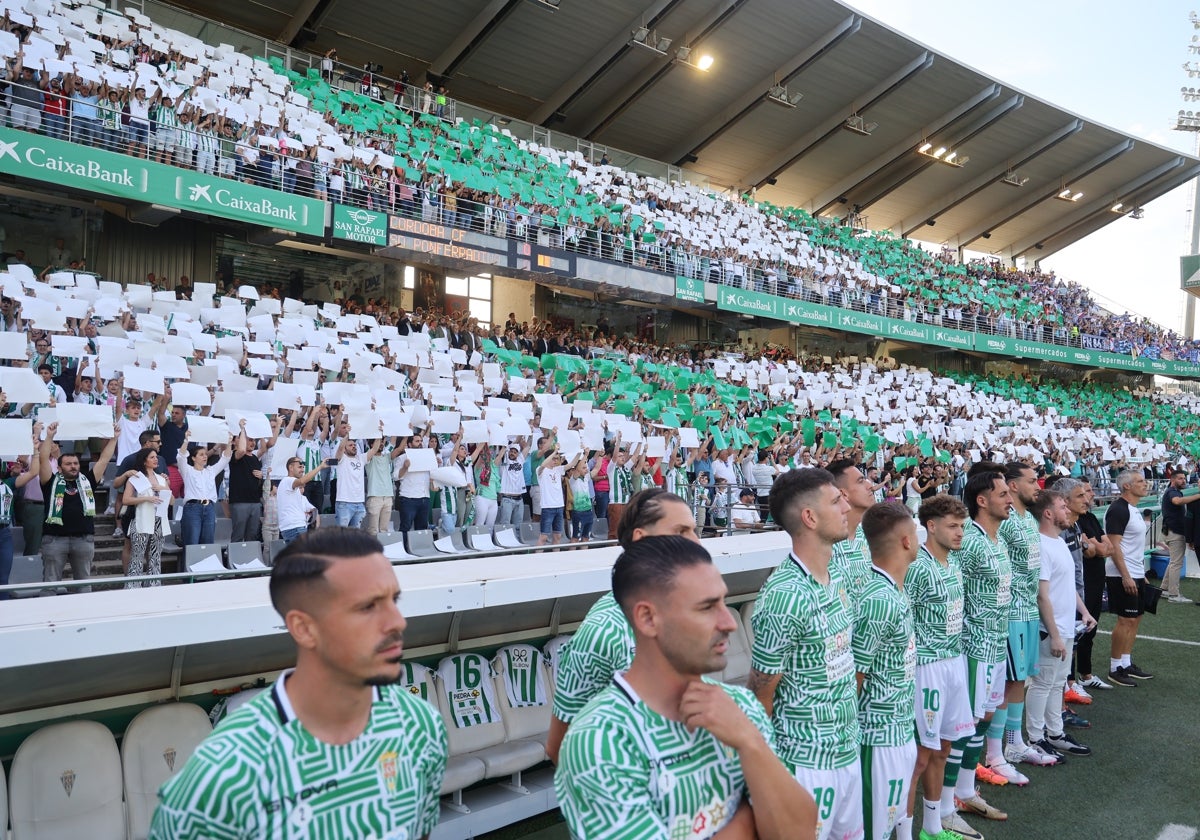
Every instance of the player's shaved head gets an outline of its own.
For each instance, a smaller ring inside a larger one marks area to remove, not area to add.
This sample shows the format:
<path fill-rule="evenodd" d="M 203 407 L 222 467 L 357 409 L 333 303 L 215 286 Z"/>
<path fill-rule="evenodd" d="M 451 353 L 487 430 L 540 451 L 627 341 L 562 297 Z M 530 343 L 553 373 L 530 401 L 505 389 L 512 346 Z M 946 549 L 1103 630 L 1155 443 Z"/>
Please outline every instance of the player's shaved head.
<path fill-rule="evenodd" d="M 328 583 L 324 574 L 337 559 L 360 558 L 382 553 L 383 548 L 377 539 L 358 529 L 339 527 L 326 527 L 302 536 L 288 545 L 274 558 L 269 587 L 272 604 L 281 617 L 285 617 L 290 610 L 299 609 L 310 612 L 318 608 L 322 600 L 321 595 L 328 593 Z"/>

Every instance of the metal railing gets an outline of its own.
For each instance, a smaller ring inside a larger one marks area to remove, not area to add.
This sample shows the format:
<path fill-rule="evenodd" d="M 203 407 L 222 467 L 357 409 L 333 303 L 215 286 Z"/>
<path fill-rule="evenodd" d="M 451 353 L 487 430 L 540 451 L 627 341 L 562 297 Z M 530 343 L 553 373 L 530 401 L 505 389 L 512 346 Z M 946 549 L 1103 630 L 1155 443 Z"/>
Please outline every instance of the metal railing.
<path fill-rule="evenodd" d="M 304 147 L 256 145 L 257 162 L 246 163 L 246 141 L 253 128 L 244 126 L 240 136 L 224 131 L 194 129 L 187 124 L 152 127 L 124 125 L 124 91 L 116 102 L 84 103 L 97 111 L 98 119 L 78 117 L 79 100 L 64 93 L 53 93 L 38 87 L 43 96 L 63 99 L 65 113 L 40 112 L 36 130 L 52 138 L 126 154 L 278 190 L 389 213 L 502 238 L 528 242 L 656 272 L 873 315 L 976 333 L 1081 348 L 1086 335 L 1071 332 L 1064 326 L 1019 321 L 1002 313 L 962 311 L 959 307 L 929 306 L 895 295 L 854 285 L 841 277 L 833 284 L 810 269 L 797 271 L 784 260 L 734 260 L 711 251 L 689 249 L 670 235 L 648 243 L 626 222 L 619 226 L 590 226 L 575 222 L 542 224 L 542 213 L 514 213 L 515 199 L 497 203 L 476 201 L 471 190 L 450 192 L 428 189 L 419 181 L 395 178 L 395 170 L 374 174 L 364 166 L 324 164 Z M 384 155 L 395 151 L 395 138 L 379 135 Z M 188 102 L 200 121 L 220 118 Z M 26 116 L 11 116 L 15 127 L 29 127 Z M 1197 350 L 1174 355 L 1199 361 Z M 340 191 L 330 188 L 340 174 L 344 186 Z M 312 170 L 302 173 L 298 165 L 306 159 Z M 447 199 L 453 195 L 455 210 L 447 210 Z M 413 198 L 404 197 L 404 188 L 413 192 Z"/>

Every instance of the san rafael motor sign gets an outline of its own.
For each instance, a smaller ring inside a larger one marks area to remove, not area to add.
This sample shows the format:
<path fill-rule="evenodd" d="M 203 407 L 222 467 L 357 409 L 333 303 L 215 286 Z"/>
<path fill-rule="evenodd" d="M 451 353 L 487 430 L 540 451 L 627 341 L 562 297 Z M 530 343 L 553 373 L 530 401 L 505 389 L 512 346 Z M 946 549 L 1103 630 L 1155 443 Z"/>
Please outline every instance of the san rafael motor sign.
<path fill-rule="evenodd" d="M 388 217 L 383 213 L 335 204 L 333 208 L 333 237 L 344 240 L 376 245 L 387 245 Z"/>
<path fill-rule="evenodd" d="M 0 128 L 0 172 L 96 193 L 169 206 L 189 211 L 318 236 L 323 235 L 325 228 L 325 203 L 320 201 L 106 151 L 6 128 Z"/>

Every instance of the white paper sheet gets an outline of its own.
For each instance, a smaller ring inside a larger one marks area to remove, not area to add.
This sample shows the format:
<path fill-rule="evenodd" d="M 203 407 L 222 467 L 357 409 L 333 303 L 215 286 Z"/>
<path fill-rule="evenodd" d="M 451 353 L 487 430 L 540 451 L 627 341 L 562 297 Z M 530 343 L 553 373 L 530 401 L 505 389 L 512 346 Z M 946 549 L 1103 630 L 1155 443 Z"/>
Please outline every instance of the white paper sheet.
<path fill-rule="evenodd" d="M 55 412 L 58 425 L 56 440 L 82 440 L 93 437 L 107 439 L 113 436 L 114 422 L 113 407 L 105 405 L 98 406 L 79 403 L 61 403 L 56 406 Z"/>

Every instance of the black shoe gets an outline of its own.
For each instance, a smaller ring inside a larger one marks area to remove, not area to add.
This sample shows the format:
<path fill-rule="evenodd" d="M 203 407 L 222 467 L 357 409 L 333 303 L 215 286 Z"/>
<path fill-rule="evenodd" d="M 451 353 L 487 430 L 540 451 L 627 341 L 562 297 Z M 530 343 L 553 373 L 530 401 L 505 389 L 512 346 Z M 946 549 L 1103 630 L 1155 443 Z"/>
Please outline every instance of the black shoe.
<path fill-rule="evenodd" d="M 1088 720 L 1084 719 L 1070 709 L 1065 709 L 1062 714 L 1063 723 L 1065 727 L 1077 729 L 1088 729 L 1092 727 Z"/>
<path fill-rule="evenodd" d="M 1132 663 L 1124 668 L 1124 670 L 1127 675 L 1136 679 L 1144 680 L 1153 679 L 1153 675 L 1140 669 L 1136 664 Z"/>
<path fill-rule="evenodd" d="M 1123 667 L 1119 667 L 1109 673 L 1109 679 L 1112 684 L 1124 687 L 1136 687 L 1137 683 L 1133 679 L 1127 672 L 1127 668 Z"/>
<path fill-rule="evenodd" d="M 1048 734 L 1045 741 L 1057 751 L 1075 756 L 1090 756 L 1092 752 L 1091 748 L 1074 740 L 1071 735 L 1064 733 L 1057 735 Z"/>
<path fill-rule="evenodd" d="M 1066 758 L 1063 752 L 1059 750 L 1045 738 L 1031 743 L 1042 752 L 1056 760 L 1057 764 L 1061 765 L 1066 763 Z"/>

